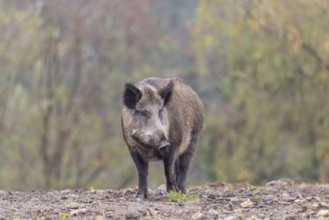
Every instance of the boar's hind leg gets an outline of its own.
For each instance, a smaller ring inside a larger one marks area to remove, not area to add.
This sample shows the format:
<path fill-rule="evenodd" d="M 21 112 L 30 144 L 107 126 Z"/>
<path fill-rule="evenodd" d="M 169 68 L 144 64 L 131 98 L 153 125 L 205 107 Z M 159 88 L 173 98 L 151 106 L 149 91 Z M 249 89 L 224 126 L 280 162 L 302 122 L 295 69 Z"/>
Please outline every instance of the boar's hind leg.
<path fill-rule="evenodd" d="M 143 198 L 147 198 L 147 182 L 148 166 L 148 162 L 141 158 L 141 157 L 138 153 L 130 151 L 132 152 L 130 152 L 137 168 L 138 172 L 139 185 L 138 190 L 136 197 Z"/>
<path fill-rule="evenodd" d="M 185 183 L 187 174 L 189 167 L 190 162 L 196 148 L 197 141 L 198 137 L 197 134 L 192 134 L 191 140 L 189 145 L 186 151 L 181 155 L 177 158 L 175 165 L 175 173 L 176 177 L 177 185 L 178 190 L 182 193 L 186 193 Z"/>

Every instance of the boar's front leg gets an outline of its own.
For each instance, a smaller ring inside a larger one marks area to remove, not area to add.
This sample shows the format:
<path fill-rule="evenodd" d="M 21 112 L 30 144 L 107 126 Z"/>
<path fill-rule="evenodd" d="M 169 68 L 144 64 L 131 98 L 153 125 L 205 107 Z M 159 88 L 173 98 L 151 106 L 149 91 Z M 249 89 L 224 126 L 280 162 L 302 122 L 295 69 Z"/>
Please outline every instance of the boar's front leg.
<path fill-rule="evenodd" d="M 177 189 L 176 184 L 174 168 L 175 168 L 175 154 L 173 151 L 171 154 L 171 152 L 166 155 L 165 155 L 163 159 L 164 165 L 165 173 L 167 184 L 167 192 L 172 191 L 170 190 L 175 190 Z"/>
<path fill-rule="evenodd" d="M 192 157 L 191 150 L 187 150 L 185 153 L 178 158 L 175 164 L 175 170 L 177 186 L 177 190 L 185 194 L 186 192 L 185 183 L 188 170 L 191 158 Z"/>
<path fill-rule="evenodd" d="M 182 193 L 186 193 L 185 183 L 187 174 L 191 160 L 195 151 L 198 138 L 198 132 L 192 132 L 191 135 L 191 139 L 187 149 L 183 154 L 178 157 L 175 164 L 175 168 L 177 185 L 177 189 Z"/>
<path fill-rule="evenodd" d="M 138 191 L 136 197 L 141 198 L 147 198 L 148 194 L 147 188 L 147 184 L 148 166 L 148 162 L 143 159 L 137 152 L 131 151 L 130 151 L 133 161 L 134 161 L 138 171 L 138 175 L 139 183 Z"/>

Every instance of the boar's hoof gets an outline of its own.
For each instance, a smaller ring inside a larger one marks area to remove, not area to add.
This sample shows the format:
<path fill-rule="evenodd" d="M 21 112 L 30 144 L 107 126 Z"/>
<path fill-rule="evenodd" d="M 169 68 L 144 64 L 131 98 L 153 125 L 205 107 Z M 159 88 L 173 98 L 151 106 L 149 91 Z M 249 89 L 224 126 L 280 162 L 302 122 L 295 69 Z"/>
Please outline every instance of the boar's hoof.
<path fill-rule="evenodd" d="M 186 189 L 184 188 L 180 188 L 178 191 L 183 194 L 186 194 Z"/>
<path fill-rule="evenodd" d="M 148 195 L 147 190 L 143 189 L 140 189 L 137 191 L 136 198 L 145 199 L 149 196 Z"/>

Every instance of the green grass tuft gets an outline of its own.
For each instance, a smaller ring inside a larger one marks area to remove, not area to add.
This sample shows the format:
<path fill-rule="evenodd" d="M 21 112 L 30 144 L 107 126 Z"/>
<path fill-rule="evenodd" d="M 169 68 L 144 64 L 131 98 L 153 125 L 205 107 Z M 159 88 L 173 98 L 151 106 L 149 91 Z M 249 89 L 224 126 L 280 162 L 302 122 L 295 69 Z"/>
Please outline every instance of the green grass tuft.
<path fill-rule="evenodd" d="M 67 215 L 65 214 L 61 214 L 59 217 L 60 220 L 65 220 L 67 217 Z"/>
<path fill-rule="evenodd" d="M 197 194 L 193 194 L 189 195 L 180 193 L 181 192 L 174 191 L 170 191 L 169 194 L 169 201 L 174 202 L 182 201 L 183 202 L 187 202 L 198 201 L 200 200 L 200 196 Z"/>

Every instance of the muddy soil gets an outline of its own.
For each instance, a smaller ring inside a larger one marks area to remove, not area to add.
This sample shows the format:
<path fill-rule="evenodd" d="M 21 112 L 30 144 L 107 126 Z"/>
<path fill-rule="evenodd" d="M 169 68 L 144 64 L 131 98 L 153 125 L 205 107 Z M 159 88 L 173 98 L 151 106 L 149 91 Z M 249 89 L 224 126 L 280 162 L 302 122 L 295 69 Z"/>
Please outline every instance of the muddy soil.
<path fill-rule="evenodd" d="M 263 186 L 253 186 L 246 183 L 233 185 L 220 183 L 215 183 L 202 186 L 189 188 L 187 194 L 199 194 L 199 201 L 184 201 L 170 202 L 168 194 L 163 191 L 163 186 L 153 190 L 149 190 L 149 198 L 142 200 L 135 197 L 136 189 L 113 190 L 82 190 L 42 191 L 12 192 L 0 191 L 0 219 L 95 219 L 99 220 L 108 219 L 196 219 L 204 220 L 219 219 L 231 220 L 250 219 L 329 219 L 329 185 L 319 184 L 312 185 L 304 184 L 296 184 L 288 180 L 279 180 L 270 182 Z"/>

